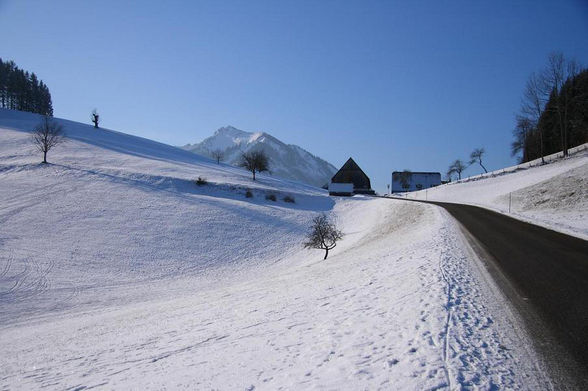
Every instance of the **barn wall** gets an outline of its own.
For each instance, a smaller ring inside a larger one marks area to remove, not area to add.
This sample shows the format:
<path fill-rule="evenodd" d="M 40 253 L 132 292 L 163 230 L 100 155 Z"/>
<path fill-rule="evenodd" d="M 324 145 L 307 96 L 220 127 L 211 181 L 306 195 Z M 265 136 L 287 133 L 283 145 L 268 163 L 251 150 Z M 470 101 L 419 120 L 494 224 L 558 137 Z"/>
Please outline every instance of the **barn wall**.
<path fill-rule="evenodd" d="M 422 185 L 422 189 L 425 189 L 440 185 L 441 183 L 441 173 L 428 173 L 416 172 L 411 175 L 409 182 L 410 187 L 407 190 L 403 188 L 400 180 L 394 178 L 395 176 L 393 172 L 392 179 L 392 192 L 394 193 L 398 192 L 413 191 L 419 190 L 416 185 Z"/>

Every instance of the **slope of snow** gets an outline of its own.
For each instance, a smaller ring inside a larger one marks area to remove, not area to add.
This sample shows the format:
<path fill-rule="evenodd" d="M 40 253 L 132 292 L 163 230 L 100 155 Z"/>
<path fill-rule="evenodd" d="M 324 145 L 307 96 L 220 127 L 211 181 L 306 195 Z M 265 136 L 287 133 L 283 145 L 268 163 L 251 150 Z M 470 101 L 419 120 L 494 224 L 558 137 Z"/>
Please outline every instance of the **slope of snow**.
<path fill-rule="evenodd" d="M 222 151 L 224 155 L 223 161 L 232 165 L 239 165 L 242 153 L 254 150 L 263 150 L 268 156 L 270 160 L 270 172 L 275 176 L 298 181 L 320 187 L 328 183 L 337 170 L 334 166 L 295 145 L 287 145 L 269 134 L 262 132 L 246 132 L 229 126 L 219 129 L 210 137 L 197 144 L 188 144 L 182 148 L 210 158 L 213 151 L 218 150 Z"/>
<path fill-rule="evenodd" d="M 49 152 L 50 165 L 39 165 L 40 155 L 31 148 L 27 131 L 39 118 L 31 114 L 0 110 L 0 374 L 3 389 L 81 389 L 101 386 L 107 389 L 379 389 L 476 389 L 539 389 L 544 383 L 540 363 L 527 347 L 526 336 L 500 296 L 484 278 L 455 223 L 441 209 L 428 205 L 364 197 L 332 200 L 323 190 L 265 176 L 253 183 L 247 172 L 215 163 L 179 149 L 119 133 L 61 120 L 71 140 Z M 325 262 L 320 251 L 301 248 L 308 222 L 319 212 L 327 212 L 346 234 Z M 209 185 L 198 187 L 191 180 L 200 175 L 209 179 Z M 283 203 L 281 195 L 293 195 L 296 204 Z M 267 193 L 279 194 L 277 203 L 264 199 Z M 251 189 L 255 197 L 245 198 L 244 189 Z"/>
<path fill-rule="evenodd" d="M 324 190 L 260 175 L 254 183 L 247 171 L 227 166 L 222 166 L 183 150 L 125 134 L 60 120 L 69 138 L 68 142 L 55 148 L 48 155 L 49 165 L 39 164 L 39 155 L 29 142 L 29 135 L 23 131 L 4 129 L 0 132 L 0 188 L 2 232 L 0 254 L 7 270 L 0 282 L 0 288 L 16 300 L 22 297 L 22 305 L 0 308 L 0 319 L 15 321 L 19 316 L 46 312 L 47 301 L 29 300 L 32 295 L 55 296 L 59 307 L 72 306 L 91 290 L 108 285 L 121 285 L 129 282 L 158 280 L 166 276 L 185 276 L 219 269 L 238 259 L 240 268 L 263 259 L 273 262 L 299 246 L 296 239 L 305 231 L 310 212 L 332 209 L 333 202 Z M 38 116 L 5 110 L 0 113 L 0 126 L 30 130 L 38 121 Z M 274 243 L 282 252 L 272 257 L 274 250 L 251 240 L 250 231 Z M 199 176 L 206 177 L 210 184 L 201 188 L 192 181 Z M 274 203 L 265 199 L 265 194 L 276 194 L 278 201 Z M 282 201 L 287 194 L 297 202 L 293 204 Z M 253 198 L 244 197 L 248 189 L 254 194 Z M 49 272 L 52 281 L 46 281 Z"/>
<path fill-rule="evenodd" d="M 580 237 L 588 238 L 588 143 L 572 150 L 570 156 L 564 159 L 555 155 L 548 158 L 548 164 L 542 165 L 538 161 L 517 166 L 429 189 L 405 194 L 406 198 L 462 203 L 481 206 L 507 214 L 517 218 Z"/>

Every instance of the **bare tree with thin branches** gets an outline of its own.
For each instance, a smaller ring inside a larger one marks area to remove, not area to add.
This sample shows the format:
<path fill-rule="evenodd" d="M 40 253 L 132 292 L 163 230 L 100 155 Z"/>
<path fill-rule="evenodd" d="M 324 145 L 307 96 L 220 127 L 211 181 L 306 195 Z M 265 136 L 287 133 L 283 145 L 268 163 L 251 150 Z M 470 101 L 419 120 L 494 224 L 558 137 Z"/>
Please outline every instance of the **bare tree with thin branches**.
<path fill-rule="evenodd" d="M 516 155 L 520 152 L 522 152 L 521 162 L 524 162 L 528 160 L 529 152 L 528 138 L 531 133 L 535 128 L 532 120 L 524 116 L 517 116 L 516 121 L 516 125 L 513 130 L 513 134 L 515 138 L 511 145 L 511 152 L 512 156 Z"/>
<path fill-rule="evenodd" d="M 457 159 L 451 164 L 447 173 L 449 177 L 453 174 L 457 174 L 458 176 L 458 181 L 459 179 L 460 181 L 462 172 L 467 168 L 467 166 L 464 162 L 459 159 Z"/>
<path fill-rule="evenodd" d="M 39 124 L 34 128 L 31 139 L 36 148 L 43 153 L 43 163 L 47 163 L 47 153 L 55 146 L 65 141 L 63 127 L 48 116 L 43 116 L 43 118 Z"/>
<path fill-rule="evenodd" d="M 561 146 L 564 156 L 568 156 L 568 113 L 571 101 L 568 90 L 563 88 L 568 79 L 573 81 L 579 72 L 581 68 L 575 60 L 569 60 L 565 58 L 561 52 L 550 53 L 548 60 L 548 65 L 543 74 L 543 78 L 545 85 L 545 89 L 549 91 L 554 98 L 554 110 L 557 114 L 558 126 L 560 132 Z"/>
<path fill-rule="evenodd" d="M 217 161 L 217 164 L 220 164 L 220 160 L 221 162 L 224 158 L 224 153 L 223 151 L 219 149 L 216 149 L 211 152 L 211 154 L 212 158 Z"/>
<path fill-rule="evenodd" d="M 545 109 L 545 106 L 549 98 L 550 91 L 546 84 L 545 79 L 542 75 L 533 72 L 527 81 L 521 103 L 521 116 L 526 118 L 525 126 L 531 126 L 533 130 L 539 133 L 540 156 L 544 164 L 544 131 L 543 127 L 539 125 L 541 117 Z"/>
<path fill-rule="evenodd" d="M 558 151 L 555 140 L 559 139 L 559 147 L 564 156 L 568 156 L 568 149 L 571 144 L 577 145 L 578 140 L 574 141 L 574 122 L 572 118 L 578 110 L 578 92 L 576 88 L 577 77 L 582 71 L 582 66 L 575 60 L 565 58 L 561 52 L 555 52 L 548 55 L 547 64 L 543 70 L 536 73 L 532 73 L 526 83 L 521 102 L 520 112 L 516 116 L 516 127 L 513 133 L 515 137 L 513 144 L 513 150 L 523 151 L 523 162 L 539 157 L 544 161 L 544 155 Z M 524 143 L 521 147 L 521 136 L 524 136 Z"/>
<path fill-rule="evenodd" d="M 325 255 L 323 260 L 327 259 L 329 251 L 330 250 L 336 247 L 336 242 L 342 239 L 343 233 L 339 230 L 337 228 L 333 222 L 329 220 L 325 213 L 315 217 L 312 221 L 312 225 L 307 235 L 307 242 L 303 243 L 305 248 L 325 249 Z"/>
<path fill-rule="evenodd" d="M 469 165 L 471 165 L 475 163 L 478 163 L 483 169 L 486 174 L 488 172 L 482 163 L 482 158 L 485 152 L 484 148 L 476 148 L 470 155 L 470 160 Z"/>
<path fill-rule="evenodd" d="M 260 172 L 269 171 L 269 160 L 266 154 L 262 151 L 251 151 L 242 154 L 241 159 L 239 166 L 244 168 L 251 172 L 253 176 L 253 180 L 255 181 L 256 172 Z"/>

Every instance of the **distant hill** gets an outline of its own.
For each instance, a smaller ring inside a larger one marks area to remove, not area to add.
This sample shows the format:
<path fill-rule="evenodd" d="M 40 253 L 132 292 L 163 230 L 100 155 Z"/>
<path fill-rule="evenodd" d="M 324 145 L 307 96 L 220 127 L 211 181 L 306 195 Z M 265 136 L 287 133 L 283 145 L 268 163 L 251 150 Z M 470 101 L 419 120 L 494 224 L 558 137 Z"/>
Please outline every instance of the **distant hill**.
<path fill-rule="evenodd" d="M 320 187 L 327 184 L 337 170 L 333 165 L 295 145 L 288 145 L 267 133 L 263 132 L 246 132 L 230 126 L 219 128 L 212 136 L 207 138 L 200 143 L 186 145 L 182 148 L 201 155 L 212 157 L 212 151 L 221 150 L 224 155 L 223 162 L 233 165 L 238 165 L 242 153 L 257 150 L 263 150 L 269 157 L 271 174 L 285 179 L 289 179 Z"/>

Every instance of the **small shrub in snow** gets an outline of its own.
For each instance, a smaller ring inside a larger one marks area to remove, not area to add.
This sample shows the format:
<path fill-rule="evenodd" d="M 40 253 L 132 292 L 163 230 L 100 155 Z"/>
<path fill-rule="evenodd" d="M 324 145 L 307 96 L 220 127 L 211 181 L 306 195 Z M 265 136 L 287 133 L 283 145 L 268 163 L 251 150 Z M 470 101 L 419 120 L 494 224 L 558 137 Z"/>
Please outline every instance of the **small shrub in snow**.
<path fill-rule="evenodd" d="M 246 198 L 252 198 L 253 196 L 252 192 L 249 190 L 247 190 L 245 194 Z"/>
<path fill-rule="evenodd" d="M 201 186 L 206 185 L 208 183 L 206 179 L 202 177 L 199 176 L 197 180 L 195 180 L 196 185 Z"/>
<path fill-rule="evenodd" d="M 329 251 L 335 247 L 338 240 L 342 239 L 343 233 L 339 230 L 337 228 L 333 222 L 331 222 L 325 214 L 321 214 L 313 219 L 311 228 L 307 235 L 307 242 L 303 243 L 305 248 L 311 248 L 322 249 L 326 251 L 324 259 L 326 259 Z"/>
<path fill-rule="evenodd" d="M 293 197 L 289 196 L 286 196 L 283 198 L 284 202 L 291 203 L 295 203 L 295 199 Z"/>
<path fill-rule="evenodd" d="M 268 194 L 265 196 L 266 200 L 270 200 L 275 202 L 277 199 L 275 195 L 273 194 Z"/>

